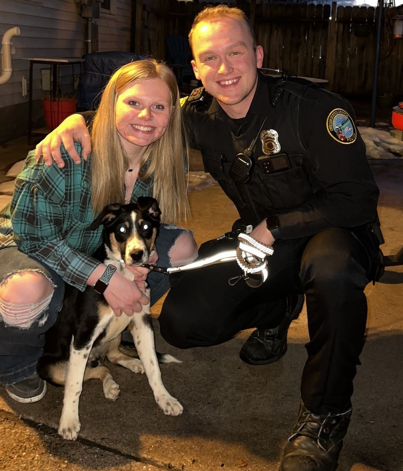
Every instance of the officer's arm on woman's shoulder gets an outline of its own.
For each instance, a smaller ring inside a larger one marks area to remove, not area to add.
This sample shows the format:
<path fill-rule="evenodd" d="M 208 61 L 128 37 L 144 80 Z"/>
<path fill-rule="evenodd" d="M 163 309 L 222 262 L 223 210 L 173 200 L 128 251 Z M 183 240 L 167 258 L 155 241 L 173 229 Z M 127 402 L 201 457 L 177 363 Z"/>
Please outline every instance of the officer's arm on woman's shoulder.
<path fill-rule="evenodd" d="M 65 149 L 76 164 L 80 164 L 82 157 L 86 161 L 91 151 L 91 143 L 90 130 L 95 112 L 89 112 L 79 113 L 71 115 L 64 120 L 57 128 L 50 133 L 36 146 L 35 153 L 35 157 L 37 162 L 42 155 L 46 166 L 51 166 L 55 162 L 59 168 L 64 168 L 64 163 L 61 153 L 61 145 L 63 144 Z M 74 143 L 75 141 L 80 143 L 82 147 L 81 156 L 77 152 Z"/>

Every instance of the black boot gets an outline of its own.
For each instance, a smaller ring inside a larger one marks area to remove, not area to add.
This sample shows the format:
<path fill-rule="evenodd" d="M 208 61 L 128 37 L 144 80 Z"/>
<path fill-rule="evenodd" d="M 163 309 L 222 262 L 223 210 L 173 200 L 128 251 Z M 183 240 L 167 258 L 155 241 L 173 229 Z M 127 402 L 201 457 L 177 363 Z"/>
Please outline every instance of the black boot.
<path fill-rule="evenodd" d="M 246 363 L 254 365 L 266 365 L 277 361 L 287 352 L 287 335 L 289 326 L 292 321 L 298 317 L 302 309 L 304 302 L 304 295 L 293 293 L 287 297 L 287 303 L 286 314 L 281 324 L 276 327 L 269 329 L 258 329 L 253 332 L 240 351 L 240 358 Z"/>
<path fill-rule="evenodd" d="M 312 413 L 301 403 L 298 420 L 284 450 L 280 471 L 333 471 L 337 469 L 339 456 L 343 443 L 343 439 L 347 431 L 352 413 L 351 408 L 342 413 L 338 414 L 330 413 L 324 416 L 319 416 Z"/>

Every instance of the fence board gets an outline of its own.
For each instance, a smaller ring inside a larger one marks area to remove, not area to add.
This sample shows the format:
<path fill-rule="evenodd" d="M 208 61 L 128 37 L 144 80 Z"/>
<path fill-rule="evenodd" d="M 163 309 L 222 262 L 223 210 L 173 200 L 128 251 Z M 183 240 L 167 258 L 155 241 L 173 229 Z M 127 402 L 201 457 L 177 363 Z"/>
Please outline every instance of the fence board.
<path fill-rule="evenodd" d="M 335 67 L 336 49 L 337 43 L 336 39 L 337 25 L 337 16 L 336 3 L 332 2 L 332 8 L 331 17 L 328 24 L 327 39 L 326 58 L 325 77 L 329 82 L 330 88 L 332 89 L 334 85 L 335 79 Z"/>
<path fill-rule="evenodd" d="M 298 57 L 296 70 L 293 70 L 294 74 L 302 76 L 304 74 L 307 51 L 307 22 L 299 21 L 299 29 L 297 24 L 295 27 L 296 29 L 296 35 L 299 34 L 300 41 L 298 50 L 297 55 Z M 306 14 L 306 5 L 300 5 L 296 12 L 299 18 L 303 18 Z"/>
<path fill-rule="evenodd" d="M 312 54 L 313 49 L 314 45 L 314 29 L 312 19 L 314 17 L 314 13 L 315 5 L 309 4 L 307 7 L 307 17 L 308 21 L 306 23 L 306 50 L 305 59 L 304 76 L 312 76 L 313 59 Z"/>
<path fill-rule="evenodd" d="M 376 35 L 375 12 L 375 8 L 371 7 L 367 9 L 367 24 L 372 24 L 372 29 L 370 34 L 365 43 L 365 50 L 364 54 L 365 58 L 365 81 L 363 86 L 363 90 L 372 90 L 373 86 L 373 77 L 374 69 L 375 51 Z"/>
<path fill-rule="evenodd" d="M 387 93 L 388 83 L 394 79 L 395 72 L 394 74 L 395 67 L 394 62 L 396 62 L 396 57 L 394 60 L 394 51 L 395 41 L 393 39 L 393 34 L 391 22 L 391 18 L 397 14 L 397 8 L 389 8 L 384 10 L 383 38 L 381 50 L 380 65 L 381 73 L 380 71 L 379 90 L 380 93 Z"/>
<path fill-rule="evenodd" d="M 328 34 L 327 34 L 329 26 L 330 9 L 330 5 L 326 4 L 327 5 L 323 5 L 322 17 L 322 21 L 320 25 L 320 37 L 321 35 L 320 44 L 320 52 L 319 50 L 320 58 L 319 77 L 324 79 L 326 72 L 326 62 L 327 44 Z"/>
<path fill-rule="evenodd" d="M 284 22 L 276 22 L 273 29 L 272 38 L 275 38 L 273 43 L 274 49 L 273 54 L 275 59 L 275 63 L 274 67 L 276 68 L 285 69 L 284 60 L 284 45 L 283 41 L 284 29 Z M 273 10 L 274 16 L 281 16 L 283 8 L 280 6 L 275 6 Z"/>
<path fill-rule="evenodd" d="M 321 5 L 316 5 L 315 12 L 315 20 L 316 20 L 313 24 L 313 46 L 312 69 L 312 77 L 320 77 L 320 64 L 321 58 L 320 60 L 321 46 L 321 33 L 322 21 L 323 5 L 319 4 Z"/>

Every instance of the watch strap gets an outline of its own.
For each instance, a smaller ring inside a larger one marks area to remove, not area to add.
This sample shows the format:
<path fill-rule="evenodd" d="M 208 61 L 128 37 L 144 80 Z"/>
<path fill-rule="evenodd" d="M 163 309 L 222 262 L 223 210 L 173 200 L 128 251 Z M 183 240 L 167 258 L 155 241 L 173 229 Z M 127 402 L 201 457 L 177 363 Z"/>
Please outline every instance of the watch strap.
<path fill-rule="evenodd" d="M 276 240 L 280 239 L 279 219 L 277 216 L 273 215 L 266 218 L 266 226 L 267 228 L 271 233 L 274 239 Z"/>
<path fill-rule="evenodd" d="M 116 266 L 108 264 L 103 274 L 94 285 L 94 289 L 97 293 L 102 294 L 103 294 L 109 284 L 110 281 L 112 277 L 116 270 Z"/>

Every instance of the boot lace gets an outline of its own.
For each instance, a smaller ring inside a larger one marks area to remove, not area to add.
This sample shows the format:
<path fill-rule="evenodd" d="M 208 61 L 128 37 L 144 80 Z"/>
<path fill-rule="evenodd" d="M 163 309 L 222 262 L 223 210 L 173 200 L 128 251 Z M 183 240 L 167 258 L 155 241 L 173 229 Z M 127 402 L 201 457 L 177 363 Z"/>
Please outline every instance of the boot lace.
<path fill-rule="evenodd" d="M 336 444 L 332 444 L 329 448 L 329 436 L 337 423 L 339 418 L 351 413 L 352 409 L 351 408 L 346 411 L 341 413 L 330 413 L 324 418 L 317 415 L 307 410 L 302 413 L 301 417 L 296 426 L 297 430 L 289 437 L 288 441 L 291 442 L 298 436 L 305 436 L 315 440 L 320 449 L 325 452 L 329 452 L 330 450 Z"/>

